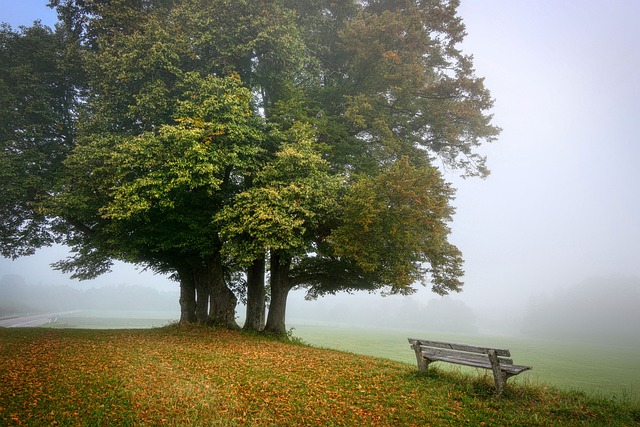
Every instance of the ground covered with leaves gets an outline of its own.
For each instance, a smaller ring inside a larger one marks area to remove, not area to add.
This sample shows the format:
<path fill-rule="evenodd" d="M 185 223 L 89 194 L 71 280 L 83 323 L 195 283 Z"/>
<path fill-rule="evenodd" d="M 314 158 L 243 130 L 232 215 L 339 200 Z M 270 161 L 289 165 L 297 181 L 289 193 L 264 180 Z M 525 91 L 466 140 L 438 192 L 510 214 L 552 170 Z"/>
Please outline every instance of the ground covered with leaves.
<path fill-rule="evenodd" d="M 598 399 L 580 394 L 562 392 L 542 386 L 510 385 L 501 397 L 494 394 L 490 378 L 435 371 L 420 375 L 413 366 L 396 362 L 323 349 L 231 331 L 199 327 L 171 326 L 152 330 L 0 329 L 0 426 L 55 425 L 271 426 L 334 426 L 545 425 L 594 425 L 627 426 L 640 425 L 640 409 L 637 403 Z"/>

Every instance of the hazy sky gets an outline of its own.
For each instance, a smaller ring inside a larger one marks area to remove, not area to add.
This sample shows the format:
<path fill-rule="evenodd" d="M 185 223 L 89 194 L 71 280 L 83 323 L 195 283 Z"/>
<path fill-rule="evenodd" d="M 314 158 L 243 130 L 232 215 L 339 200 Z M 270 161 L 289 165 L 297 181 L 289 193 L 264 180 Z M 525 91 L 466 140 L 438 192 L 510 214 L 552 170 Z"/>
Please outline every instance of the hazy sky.
<path fill-rule="evenodd" d="M 486 83 L 496 100 L 495 123 L 504 129 L 499 140 L 486 149 L 492 174 L 487 180 L 467 180 L 458 184 L 457 213 L 453 227 L 453 240 L 466 255 L 466 291 L 459 297 L 470 302 L 500 300 L 505 304 L 522 299 L 539 288 L 548 291 L 554 287 L 569 285 L 592 275 L 640 275 L 640 175 L 637 127 L 640 116 L 640 26 L 640 2 L 632 0 L 564 1 L 463 0 L 460 12 L 467 26 L 468 36 L 463 48 L 474 55 L 478 75 L 486 77 Z"/>
<path fill-rule="evenodd" d="M 552 293 L 554 288 L 572 285 L 594 275 L 640 275 L 640 166 L 640 151 L 636 129 L 640 119 L 640 29 L 640 2 L 617 0 L 462 0 L 460 12 L 469 32 L 462 50 L 473 55 L 478 76 L 483 76 L 496 101 L 494 123 L 504 129 L 498 141 L 484 148 L 492 174 L 487 180 L 449 178 L 458 189 L 452 240 L 464 253 L 466 262 L 465 291 L 454 296 L 474 308 L 519 307 L 539 292 Z M 47 266 L 60 257 L 58 250 L 44 250 L 39 255 L 12 263 L 0 259 L 0 274 L 19 273 L 29 281 L 62 283 L 67 279 Z M 45 5 L 47 1 L 23 0 L 19 2 L 0 0 L 0 20 L 14 25 L 28 25 L 38 17 L 51 26 L 56 17 Z M 112 283 L 157 284 L 164 289 L 176 288 L 175 284 L 149 274 L 130 276 L 133 268 L 121 267 L 114 273 L 101 278 L 96 284 Z M 433 295 L 421 291 L 419 298 L 428 299 Z M 299 298 L 295 294 L 292 302 L 298 304 Z"/>

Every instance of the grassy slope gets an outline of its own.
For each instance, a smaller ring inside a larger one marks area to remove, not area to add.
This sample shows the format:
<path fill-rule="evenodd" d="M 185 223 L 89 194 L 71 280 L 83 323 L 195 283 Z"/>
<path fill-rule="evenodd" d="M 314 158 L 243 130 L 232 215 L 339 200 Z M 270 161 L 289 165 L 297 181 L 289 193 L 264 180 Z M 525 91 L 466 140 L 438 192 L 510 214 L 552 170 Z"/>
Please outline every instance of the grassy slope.
<path fill-rule="evenodd" d="M 189 425 L 276 425 L 280 426 L 321 425 L 488 425 L 640 425 L 640 407 L 538 387 L 512 386 L 500 397 L 495 396 L 488 378 L 471 378 L 441 371 L 422 376 L 409 364 L 292 344 L 234 332 L 204 328 L 174 326 L 155 330 L 100 330 L 0 329 L 0 425 Z"/>
<path fill-rule="evenodd" d="M 356 327 L 334 324 L 312 324 L 293 321 L 293 334 L 314 346 L 335 349 L 414 364 L 415 358 L 407 343 L 406 337 L 415 337 L 472 344 L 509 348 L 516 363 L 533 366 L 533 370 L 511 379 L 509 383 L 544 383 L 567 390 L 583 391 L 596 396 L 607 396 L 619 399 L 640 401 L 640 368 L 639 347 L 615 347 L 604 345 L 539 340 L 500 336 L 469 335 L 428 331 Z M 110 329 L 117 328 L 149 328 L 167 325 L 173 314 L 165 312 L 107 311 L 92 310 L 66 315 L 45 327 L 64 328 Z M 476 370 L 449 364 L 440 364 L 440 369 L 472 372 Z"/>

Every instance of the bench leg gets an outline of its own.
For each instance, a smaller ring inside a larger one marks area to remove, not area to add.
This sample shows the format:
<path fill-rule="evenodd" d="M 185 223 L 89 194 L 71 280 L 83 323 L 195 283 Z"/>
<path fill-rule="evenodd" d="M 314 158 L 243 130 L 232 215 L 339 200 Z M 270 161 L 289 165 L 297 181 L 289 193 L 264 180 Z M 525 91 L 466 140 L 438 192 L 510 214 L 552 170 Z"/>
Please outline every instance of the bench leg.
<path fill-rule="evenodd" d="M 501 394 L 505 387 L 507 378 L 506 374 L 501 371 L 498 358 L 496 354 L 495 350 L 489 350 L 488 355 L 492 368 L 496 390 L 498 394 Z"/>
<path fill-rule="evenodd" d="M 425 372 L 427 369 L 429 362 L 423 357 L 420 342 L 416 341 L 412 346 L 415 352 L 419 372 Z"/>

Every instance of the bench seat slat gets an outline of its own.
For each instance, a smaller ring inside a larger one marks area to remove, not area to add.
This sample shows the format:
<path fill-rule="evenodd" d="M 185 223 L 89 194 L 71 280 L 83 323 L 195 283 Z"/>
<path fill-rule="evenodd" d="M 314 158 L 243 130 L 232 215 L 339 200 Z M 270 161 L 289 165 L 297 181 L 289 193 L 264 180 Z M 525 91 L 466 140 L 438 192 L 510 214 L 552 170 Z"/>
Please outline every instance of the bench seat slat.
<path fill-rule="evenodd" d="M 483 368 L 487 369 L 491 369 L 491 365 L 488 361 L 486 362 L 481 361 L 477 360 L 466 360 L 458 358 L 442 356 L 436 356 L 432 357 L 427 357 L 428 360 L 432 362 L 439 361 L 446 362 L 468 366 Z"/>
<path fill-rule="evenodd" d="M 500 365 L 501 370 L 513 375 L 517 375 L 525 371 L 532 369 L 532 368 L 528 366 L 518 365 L 504 365 Z"/>
<path fill-rule="evenodd" d="M 424 356 L 429 358 L 433 356 L 448 357 L 465 360 L 472 360 L 489 363 L 490 364 L 487 354 L 470 353 L 429 347 L 421 346 L 421 349 Z M 509 358 L 499 357 L 498 359 L 500 363 L 509 364 L 513 364 L 513 360 Z"/>
<path fill-rule="evenodd" d="M 477 360 L 471 360 L 452 357 L 440 356 L 436 356 L 434 357 L 428 357 L 426 358 L 432 362 L 439 361 L 446 362 L 468 366 L 482 368 L 491 370 L 492 368 L 491 363 Z M 500 364 L 500 370 L 508 373 L 514 375 L 520 374 L 520 373 L 525 371 L 531 369 L 531 367 L 519 365 L 507 364 Z"/>

